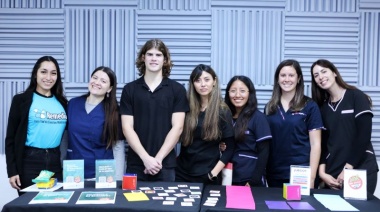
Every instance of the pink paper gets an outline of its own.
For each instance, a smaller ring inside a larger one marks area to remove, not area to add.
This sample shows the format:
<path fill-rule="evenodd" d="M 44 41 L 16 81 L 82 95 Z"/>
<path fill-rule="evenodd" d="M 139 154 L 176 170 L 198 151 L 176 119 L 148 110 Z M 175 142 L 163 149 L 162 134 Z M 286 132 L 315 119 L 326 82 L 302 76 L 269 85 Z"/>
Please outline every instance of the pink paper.
<path fill-rule="evenodd" d="M 226 208 L 244 209 L 248 209 L 255 210 L 255 204 L 253 196 L 251 190 L 251 188 L 247 186 L 226 186 L 226 196 L 227 200 L 226 203 Z"/>

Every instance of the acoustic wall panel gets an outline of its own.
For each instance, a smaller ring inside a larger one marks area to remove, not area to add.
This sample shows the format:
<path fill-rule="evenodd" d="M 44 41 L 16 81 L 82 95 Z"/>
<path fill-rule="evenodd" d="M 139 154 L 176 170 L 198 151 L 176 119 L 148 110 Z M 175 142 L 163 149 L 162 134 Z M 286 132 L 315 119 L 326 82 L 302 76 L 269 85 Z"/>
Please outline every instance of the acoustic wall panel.
<path fill-rule="evenodd" d="M 9 111 L 14 94 L 15 95 L 25 90 L 29 84 L 29 80 L 27 81 L 20 80 L 6 81 L 1 80 L 0 83 L 0 89 L 1 93 L 0 97 L 1 101 L 0 108 L 0 118 L 1 116 L 0 123 L 1 128 L 0 131 L 0 140 L 1 138 L 0 147 L 0 154 L 4 154 L 5 145 L 5 141 L 7 125 L 8 123 Z"/>
<path fill-rule="evenodd" d="M 288 0 L 289 3 L 288 3 L 286 7 L 286 11 L 299 12 L 357 12 L 357 1 L 359 0 L 323 0 L 325 1 L 317 0 Z"/>
<path fill-rule="evenodd" d="M 5 80 L 17 80 L 29 78 L 34 64 L 40 56 L 50 55 L 56 58 L 59 62 L 62 73 L 64 79 L 64 18 L 62 9 L 32 9 L 28 10 L 24 9 L 0 9 L 0 79 Z"/>
<path fill-rule="evenodd" d="M 361 90 L 371 97 L 373 105 L 373 108 L 372 108 L 374 116 L 372 120 L 373 123 L 372 128 L 372 142 L 378 159 L 380 155 L 380 116 L 379 118 L 380 110 L 380 88 L 378 87 L 370 87 L 364 86 L 366 87 L 360 87 Z"/>
<path fill-rule="evenodd" d="M 94 8 L 101 9 L 136 9 L 138 4 L 139 0 L 64 0 L 64 8 L 73 8 L 92 9 L 96 9 Z"/>
<path fill-rule="evenodd" d="M 348 83 L 357 84 L 358 78 L 359 56 L 359 14 L 355 13 L 306 13 L 294 12 L 285 14 L 284 33 L 284 58 L 287 59 L 291 58 L 296 59 L 306 64 L 310 67 L 311 63 L 320 58 L 328 59 L 334 62 Z M 310 82 L 310 70 L 304 71 L 305 80 Z"/>
<path fill-rule="evenodd" d="M 222 84 L 226 84 L 233 75 L 245 75 L 251 78 L 255 85 L 271 85 L 274 72 L 277 65 L 281 60 L 282 56 L 282 31 L 283 13 L 279 11 L 241 10 L 212 9 L 212 60 L 211 58 L 212 66 L 218 74 Z"/>
<path fill-rule="evenodd" d="M 114 70 L 117 76 L 119 82 L 128 82 L 134 79 L 135 31 L 135 13 L 133 9 L 83 9 L 65 8 L 66 21 L 65 26 L 66 30 L 65 37 L 65 60 L 67 68 L 67 78 L 64 82 L 88 82 L 90 75 L 95 68 L 99 66 L 107 66 Z"/>
<path fill-rule="evenodd" d="M 61 9 L 63 4 L 62 2 L 65 0 L 1 0 L 0 7 L 1 8 L 21 8 L 38 9 L 36 8 L 43 9 Z"/>
<path fill-rule="evenodd" d="M 194 67 L 200 63 L 209 64 L 211 63 L 211 16 L 210 12 L 205 12 L 199 11 L 195 13 L 186 11 L 167 11 L 145 10 L 139 10 L 137 16 L 137 47 L 139 51 L 146 41 L 155 38 L 159 38 L 166 44 L 169 49 L 174 66 L 171 73 L 170 78 L 178 81 L 181 83 L 187 83 L 190 74 Z"/>
<path fill-rule="evenodd" d="M 202 11 L 209 10 L 210 6 L 210 0 L 140 0 L 139 3 L 138 9 L 143 10 L 176 10 L 195 11 Z"/>
<path fill-rule="evenodd" d="M 361 35 L 360 46 L 360 55 L 359 78 L 359 84 L 369 86 L 380 86 L 380 54 L 379 50 L 380 42 L 380 12 L 362 12 L 361 15 L 360 31 Z"/>
<path fill-rule="evenodd" d="M 235 1 L 227 0 L 211 0 L 211 8 L 223 8 L 230 9 L 241 8 L 248 9 L 273 10 L 281 10 L 281 11 L 285 9 L 286 1 L 288 0 L 233 0 Z"/>
<path fill-rule="evenodd" d="M 358 0 L 359 2 L 359 10 L 363 12 L 366 11 L 371 11 L 375 12 L 376 11 L 378 12 L 380 9 L 380 1 L 378 0 Z"/>

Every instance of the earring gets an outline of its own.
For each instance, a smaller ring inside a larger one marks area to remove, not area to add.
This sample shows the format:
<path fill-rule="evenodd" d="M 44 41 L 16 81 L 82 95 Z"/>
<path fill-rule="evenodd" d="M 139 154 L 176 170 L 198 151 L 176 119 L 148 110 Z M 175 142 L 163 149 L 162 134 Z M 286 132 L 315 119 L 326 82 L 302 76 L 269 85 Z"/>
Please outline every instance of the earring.
<path fill-rule="evenodd" d="M 109 97 L 109 93 L 107 91 L 106 95 L 107 99 Z"/>

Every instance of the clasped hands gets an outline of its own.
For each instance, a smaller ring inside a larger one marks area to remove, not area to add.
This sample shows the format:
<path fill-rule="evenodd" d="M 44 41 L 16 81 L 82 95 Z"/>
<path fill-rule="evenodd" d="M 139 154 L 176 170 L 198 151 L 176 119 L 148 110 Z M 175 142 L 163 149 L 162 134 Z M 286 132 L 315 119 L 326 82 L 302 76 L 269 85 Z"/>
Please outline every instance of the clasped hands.
<path fill-rule="evenodd" d="M 144 160 L 143 161 L 145 167 L 144 174 L 148 174 L 153 175 L 157 174 L 162 168 L 162 160 L 160 160 L 154 157 L 150 156 Z"/>

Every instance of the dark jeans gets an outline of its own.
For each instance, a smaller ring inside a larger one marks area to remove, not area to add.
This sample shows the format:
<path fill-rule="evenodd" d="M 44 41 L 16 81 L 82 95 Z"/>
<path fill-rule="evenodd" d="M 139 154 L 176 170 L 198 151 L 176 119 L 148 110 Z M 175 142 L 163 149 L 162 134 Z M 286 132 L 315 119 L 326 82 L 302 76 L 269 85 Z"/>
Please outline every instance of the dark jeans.
<path fill-rule="evenodd" d="M 20 174 L 21 189 L 25 188 L 33 184 L 32 180 L 38 176 L 42 170 L 46 170 L 56 173 L 52 176 L 62 182 L 62 168 L 60 158 L 60 151 L 59 147 L 57 148 L 46 149 L 42 149 L 31 147 L 25 147 L 24 153 L 23 166 L 22 174 Z M 19 192 L 19 196 L 23 194 L 23 192 Z"/>
<path fill-rule="evenodd" d="M 137 174 L 137 179 L 140 181 L 159 181 L 174 182 L 175 180 L 175 168 L 163 168 L 155 175 L 144 174 L 145 167 L 143 166 L 136 166 L 131 165 L 127 166 L 127 173 Z"/>

